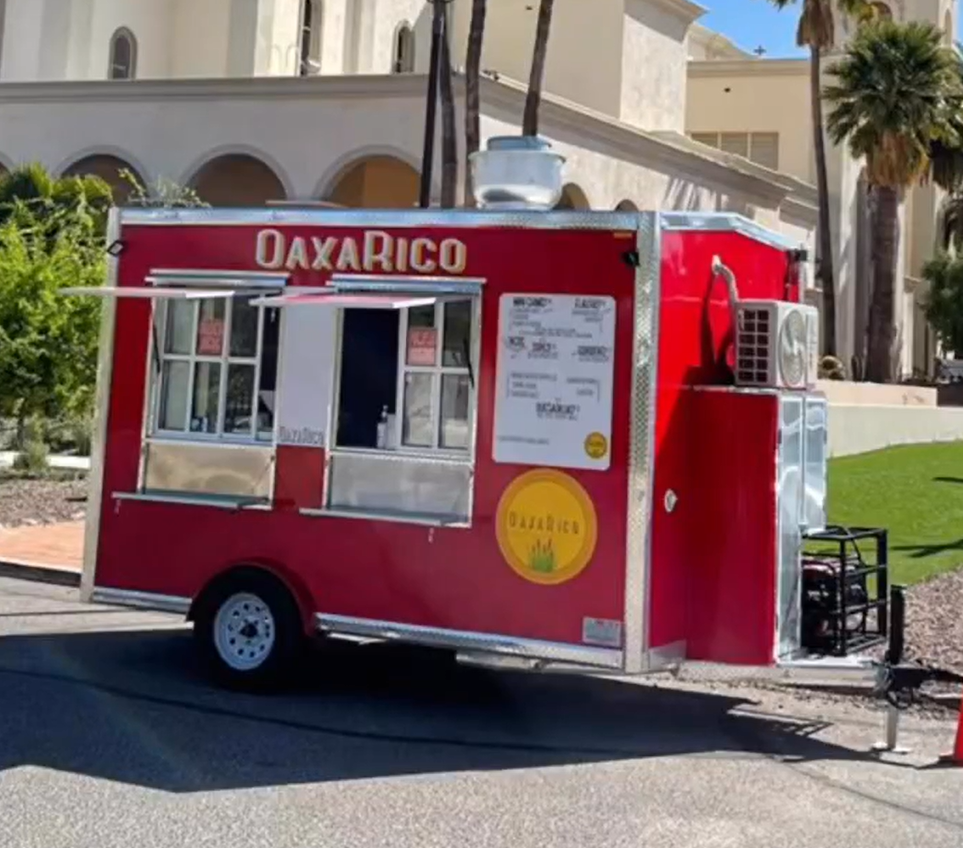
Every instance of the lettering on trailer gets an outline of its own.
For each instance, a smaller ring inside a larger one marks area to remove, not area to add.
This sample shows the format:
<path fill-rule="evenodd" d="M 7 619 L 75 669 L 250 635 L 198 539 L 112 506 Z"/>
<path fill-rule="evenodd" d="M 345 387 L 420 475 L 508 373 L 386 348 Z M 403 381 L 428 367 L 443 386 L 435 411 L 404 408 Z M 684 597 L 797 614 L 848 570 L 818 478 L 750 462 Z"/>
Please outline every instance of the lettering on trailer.
<path fill-rule="evenodd" d="M 439 241 L 425 236 L 396 236 L 381 230 L 367 230 L 360 239 L 350 236 L 292 236 L 276 229 L 265 229 L 258 233 L 256 245 L 256 261 L 258 266 L 267 270 L 305 271 L 402 274 L 408 273 L 462 275 L 467 267 L 467 245 L 456 238 L 446 238 Z"/>

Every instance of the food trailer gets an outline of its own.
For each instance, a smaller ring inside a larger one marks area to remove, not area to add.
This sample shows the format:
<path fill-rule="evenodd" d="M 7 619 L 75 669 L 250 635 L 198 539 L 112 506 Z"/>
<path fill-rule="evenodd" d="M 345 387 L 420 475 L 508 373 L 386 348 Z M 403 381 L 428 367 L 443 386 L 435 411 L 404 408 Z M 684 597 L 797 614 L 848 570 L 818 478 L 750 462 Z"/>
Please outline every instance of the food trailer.
<path fill-rule="evenodd" d="M 736 214 L 551 211 L 493 204 L 480 210 L 202 209 L 125 209 L 112 212 L 108 286 L 69 292 L 103 297 L 104 314 L 82 590 L 92 601 L 179 612 L 193 621 L 198 644 L 223 681 L 261 687 L 291 668 L 306 638 L 317 634 L 410 642 L 481 656 L 639 673 L 693 661 L 771 669 L 811 661 L 814 634 L 838 633 L 840 607 L 808 601 L 807 562 L 826 570 L 827 557 L 806 560 L 806 536 L 834 533 L 825 523 L 827 405 L 815 388 L 818 342 L 817 311 L 799 301 L 806 257 L 798 246 Z"/>

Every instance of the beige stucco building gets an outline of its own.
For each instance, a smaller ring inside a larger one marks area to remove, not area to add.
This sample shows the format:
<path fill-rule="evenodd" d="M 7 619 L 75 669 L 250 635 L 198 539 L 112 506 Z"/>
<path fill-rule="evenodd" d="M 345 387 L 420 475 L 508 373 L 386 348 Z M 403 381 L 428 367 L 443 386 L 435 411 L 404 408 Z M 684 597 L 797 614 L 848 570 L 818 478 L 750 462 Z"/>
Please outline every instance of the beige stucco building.
<path fill-rule="evenodd" d="M 164 177 L 193 186 L 210 203 L 232 205 L 325 199 L 352 206 L 406 207 L 417 203 L 432 8 L 421 0 L 0 0 L 0 162 L 5 167 L 37 159 L 59 173 L 99 173 L 125 192 L 117 171 L 126 166 L 146 183 Z M 564 205 L 571 207 L 739 211 L 811 248 L 816 222 L 816 196 L 807 174 L 770 168 L 686 137 L 690 37 L 704 9 L 687 0 L 559 0 L 546 72 L 541 131 L 567 159 Z M 532 45 L 538 4 L 529 0 L 497 0 L 490 5 L 484 56 L 482 136 L 518 134 Z M 453 63 L 464 65 L 471 0 L 454 0 L 451 8 Z"/>
<path fill-rule="evenodd" d="M 804 59 L 765 59 L 741 50 L 719 35 L 704 30 L 690 40 L 686 131 L 694 141 L 742 155 L 810 183 L 815 183 L 808 61 Z M 830 218 L 835 250 L 834 261 L 837 289 L 837 344 L 840 355 L 849 366 L 854 355 L 864 352 L 871 282 L 872 256 L 869 235 L 869 204 L 861 161 L 854 161 L 846 150 L 830 146 L 828 160 L 831 202 Z M 920 279 L 922 266 L 932 255 L 937 242 L 941 193 L 931 185 L 911 189 L 902 208 L 902 233 L 898 276 L 904 288 L 896 300 L 895 316 L 901 336 L 901 370 L 904 375 L 931 373 L 936 349 L 936 340 L 921 313 L 926 284 Z M 877 4 L 882 12 L 900 21 L 923 20 L 943 28 L 947 45 L 952 45 L 957 19 L 957 0 L 888 0 Z M 841 47 L 854 31 L 854 22 L 839 19 L 836 36 Z"/>

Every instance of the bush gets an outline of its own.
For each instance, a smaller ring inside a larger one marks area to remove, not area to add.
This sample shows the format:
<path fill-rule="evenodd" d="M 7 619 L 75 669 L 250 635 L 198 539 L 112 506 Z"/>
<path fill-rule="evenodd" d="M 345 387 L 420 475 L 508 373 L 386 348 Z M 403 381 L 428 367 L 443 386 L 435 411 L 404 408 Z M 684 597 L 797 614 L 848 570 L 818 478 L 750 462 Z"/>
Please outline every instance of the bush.
<path fill-rule="evenodd" d="M 819 379 L 837 380 L 841 381 L 846 379 L 846 375 L 845 368 L 841 360 L 833 356 L 823 356 L 819 362 L 818 375 Z"/>

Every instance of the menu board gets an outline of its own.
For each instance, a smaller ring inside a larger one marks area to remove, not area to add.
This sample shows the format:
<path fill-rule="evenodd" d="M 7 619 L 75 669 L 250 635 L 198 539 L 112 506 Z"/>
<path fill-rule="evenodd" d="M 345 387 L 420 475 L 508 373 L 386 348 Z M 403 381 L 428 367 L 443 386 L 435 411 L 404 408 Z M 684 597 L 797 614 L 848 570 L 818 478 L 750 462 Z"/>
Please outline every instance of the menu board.
<path fill-rule="evenodd" d="M 493 455 L 495 462 L 565 468 L 606 470 L 610 464 L 613 396 L 613 373 L 615 334 L 615 298 L 603 296 L 505 294 L 500 298 Z"/>

